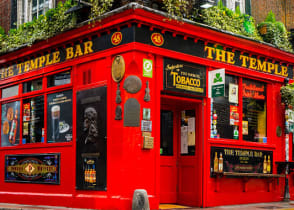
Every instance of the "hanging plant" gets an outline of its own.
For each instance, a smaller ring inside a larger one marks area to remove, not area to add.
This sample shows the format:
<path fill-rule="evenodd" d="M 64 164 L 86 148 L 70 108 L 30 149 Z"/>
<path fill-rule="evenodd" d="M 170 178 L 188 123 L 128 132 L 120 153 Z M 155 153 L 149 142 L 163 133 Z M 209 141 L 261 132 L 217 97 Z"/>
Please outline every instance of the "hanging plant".
<path fill-rule="evenodd" d="M 294 83 L 290 84 L 288 84 L 284 86 L 283 85 L 280 89 L 281 97 L 282 104 L 283 103 L 287 105 L 289 105 L 293 107 L 294 107 Z"/>
<path fill-rule="evenodd" d="M 289 40 L 289 33 L 286 29 L 283 23 L 276 20 L 274 13 L 271 11 L 267 14 L 266 20 L 257 25 L 258 30 L 264 41 L 272 44 L 279 48 L 281 48 L 287 51 L 292 52 L 293 52 L 292 46 Z"/>
<path fill-rule="evenodd" d="M 114 1 L 115 0 L 89 0 L 89 1 L 92 5 L 91 10 L 90 19 L 94 19 L 98 18 L 106 12 L 108 12 L 112 6 Z"/>
<path fill-rule="evenodd" d="M 165 8 L 167 12 L 170 17 L 176 19 L 181 19 L 184 17 L 188 17 L 190 12 L 191 11 L 194 4 L 195 4 L 195 0 L 163 0 L 164 10 Z"/>

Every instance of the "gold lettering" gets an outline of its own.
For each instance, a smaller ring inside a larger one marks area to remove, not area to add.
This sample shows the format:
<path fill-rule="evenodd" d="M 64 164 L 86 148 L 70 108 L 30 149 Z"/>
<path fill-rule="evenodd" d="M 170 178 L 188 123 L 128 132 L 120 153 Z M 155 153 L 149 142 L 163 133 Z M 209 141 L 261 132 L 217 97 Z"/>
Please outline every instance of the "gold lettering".
<path fill-rule="evenodd" d="M 256 65 L 256 58 L 251 58 L 250 56 L 249 61 L 249 68 L 252 69 L 256 69 L 257 68 Z"/>
<path fill-rule="evenodd" d="M 84 55 L 88 54 L 93 52 L 92 45 L 93 47 L 93 42 L 92 41 L 88 41 L 84 43 Z"/>
<path fill-rule="evenodd" d="M 216 49 L 216 56 L 215 60 L 219 61 L 226 62 L 226 51 L 222 50 Z"/>
<path fill-rule="evenodd" d="M 288 69 L 286 66 L 281 66 L 282 72 L 282 76 L 287 77 L 288 75 L 288 71 L 287 73 Z"/>
<path fill-rule="evenodd" d="M 30 70 L 34 70 L 38 68 L 38 58 L 34 59 L 33 58 L 30 62 Z"/>
<path fill-rule="evenodd" d="M 232 52 L 227 52 L 227 63 L 231 64 L 235 64 L 235 62 L 234 58 L 235 54 Z"/>
<path fill-rule="evenodd" d="M 76 49 L 74 57 L 78 57 L 83 55 L 83 53 L 80 45 L 76 45 Z"/>
<path fill-rule="evenodd" d="M 46 59 L 45 56 L 41 56 L 40 58 L 39 56 L 39 68 L 43 67 L 43 63 L 44 64 Z"/>
<path fill-rule="evenodd" d="M 267 71 L 266 66 L 266 62 L 264 61 L 265 62 L 261 62 L 261 60 L 257 59 L 257 70 L 263 71 L 266 72 Z"/>
<path fill-rule="evenodd" d="M 240 60 L 242 60 L 242 67 L 247 67 L 247 62 L 249 58 L 248 56 L 240 55 Z"/>
<path fill-rule="evenodd" d="M 60 62 L 60 56 L 59 58 L 60 53 L 61 52 L 57 51 L 53 53 L 53 64 Z"/>
<path fill-rule="evenodd" d="M 19 63 L 18 65 L 17 63 L 17 68 L 19 69 L 18 74 L 21 74 L 22 73 L 22 69 L 23 63 Z"/>
<path fill-rule="evenodd" d="M 24 63 L 24 72 L 26 72 L 30 70 L 30 64 L 29 66 L 30 62 L 31 61 L 27 61 L 25 62 Z"/>
<path fill-rule="evenodd" d="M 205 51 L 207 51 L 207 57 L 205 58 L 212 59 L 213 59 L 212 53 L 215 53 L 215 48 L 211 47 L 205 46 Z"/>
<path fill-rule="evenodd" d="M 70 48 L 66 48 L 66 60 L 73 58 L 73 54 L 74 56 L 73 51 L 73 47 L 68 47 Z"/>
<path fill-rule="evenodd" d="M 175 86 L 176 82 L 176 76 L 179 74 L 175 72 L 171 72 L 171 73 L 173 76 L 173 86 Z"/>
<path fill-rule="evenodd" d="M 52 60 L 50 60 L 50 53 L 46 55 L 46 62 L 45 66 L 50 65 L 52 64 Z"/>
<path fill-rule="evenodd" d="M 4 79 L 5 77 L 5 69 L 3 67 L 0 71 L 1 79 Z"/>
<path fill-rule="evenodd" d="M 272 72 L 275 68 L 274 64 L 268 62 L 267 65 L 268 63 L 268 73 L 272 73 Z"/>
<path fill-rule="evenodd" d="M 275 70 L 274 74 L 278 75 L 282 75 L 282 72 L 279 72 L 279 67 L 278 69 L 279 65 L 278 64 L 274 64 Z"/>
<path fill-rule="evenodd" d="M 8 75 L 9 77 L 14 76 L 13 66 L 10 66 L 8 69 Z"/>

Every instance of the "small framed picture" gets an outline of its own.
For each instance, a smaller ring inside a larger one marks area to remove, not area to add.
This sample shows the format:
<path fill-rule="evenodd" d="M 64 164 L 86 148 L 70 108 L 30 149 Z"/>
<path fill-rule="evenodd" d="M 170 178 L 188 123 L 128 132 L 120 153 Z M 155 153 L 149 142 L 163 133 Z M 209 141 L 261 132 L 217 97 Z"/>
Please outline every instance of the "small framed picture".
<path fill-rule="evenodd" d="M 151 116 L 151 109 L 149 108 L 143 108 L 143 120 L 150 120 Z"/>

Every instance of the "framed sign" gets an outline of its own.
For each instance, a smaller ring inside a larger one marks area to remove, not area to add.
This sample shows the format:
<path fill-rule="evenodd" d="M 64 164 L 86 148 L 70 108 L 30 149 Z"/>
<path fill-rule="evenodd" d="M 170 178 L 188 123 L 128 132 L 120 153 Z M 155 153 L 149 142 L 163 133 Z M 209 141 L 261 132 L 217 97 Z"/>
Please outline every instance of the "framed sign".
<path fill-rule="evenodd" d="M 53 184 L 59 184 L 60 180 L 60 154 L 59 153 L 55 154 L 42 154 L 6 155 L 5 158 L 5 182 L 25 182 L 30 183 Z"/>
<path fill-rule="evenodd" d="M 164 89 L 178 92 L 182 92 L 202 96 L 206 96 L 206 70 L 204 66 L 194 64 L 172 59 L 164 58 Z"/>

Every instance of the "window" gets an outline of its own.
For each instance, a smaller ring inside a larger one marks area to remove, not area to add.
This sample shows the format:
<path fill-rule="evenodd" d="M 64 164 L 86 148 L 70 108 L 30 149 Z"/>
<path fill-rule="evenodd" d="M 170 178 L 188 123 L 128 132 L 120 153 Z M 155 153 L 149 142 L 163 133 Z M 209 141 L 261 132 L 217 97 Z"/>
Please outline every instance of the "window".
<path fill-rule="evenodd" d="M 230 75 L 226 75 L 225 82 L 225 92 L 224 97 L 216 97 L 211 99 L 211 138 L 217 138 L 234 139 L 262 143 L 267 143 L 267 116 L 266 93 L 266 83 L 260 82 L 253 80 L 238 77 Z M 238 96 L 240 92 L 241 97 Z"/>
<path fill-rule="evenodd" d="M 251 141 L 263 143 L 267 143 L 266 134 L 266 87 L 265 83 L 258 82 L 251 80 L 243 79 L 242 91 L 243 95 L 243 114 L 242 129 L 243 139 L 247 141 Z"/>
<path fill-rule="evenodd" d="M 242 14 L 247 14 L 251 15 L 251 0 L 222 0 L 224 6 L 234 11 L 239 7 L 240 10 Z"/>
<path fill-rule="evenodd" d="M 23 1 L 17 1 L 17 25 L 23 24 L 23 23 L 31 21 L 35 18 L 37 18 L 41 15 L 45 15 L 46 11 L 54 7 L 54 2 L 56 1 L 50 0 L 25 0 Z"/>
<path fill-rule="evenodd" d="M 72 90 L 70 89 L 71 85 L 70 71 L 67 71 L 24 82 L 20 84 L 1 89 L 2 94 L 1 117 L 1 146 L 13 146 L 21 144 L 38 143 L 46 143 L 65 142 L 72 141 Z M 55 88 L 49 88 L 57 85 L 63 85 L 58 90 Z M 49 89 L 43 85 L 47 78 Z M 26 94 L 19 94 L 19 87 L 22 88 L 22 92 Z M 9 96 L 9 101 L 5 101 Z M 14 99 L 14 103 L 10 101 Z"/>

